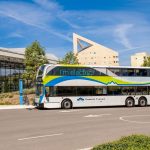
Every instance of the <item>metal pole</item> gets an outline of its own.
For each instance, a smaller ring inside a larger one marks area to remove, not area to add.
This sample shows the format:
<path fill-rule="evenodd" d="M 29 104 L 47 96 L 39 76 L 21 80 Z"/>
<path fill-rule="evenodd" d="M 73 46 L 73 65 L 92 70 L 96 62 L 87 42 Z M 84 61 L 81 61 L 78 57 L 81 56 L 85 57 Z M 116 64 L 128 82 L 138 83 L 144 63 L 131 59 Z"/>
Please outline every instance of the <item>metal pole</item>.
<path fill-rule="evenodd" d="M 19 96 L 20 100 L 20 105 L 23 105 L 23 80 L 21 79 L 19 79 L 19 92 L 20 98 Z"/>

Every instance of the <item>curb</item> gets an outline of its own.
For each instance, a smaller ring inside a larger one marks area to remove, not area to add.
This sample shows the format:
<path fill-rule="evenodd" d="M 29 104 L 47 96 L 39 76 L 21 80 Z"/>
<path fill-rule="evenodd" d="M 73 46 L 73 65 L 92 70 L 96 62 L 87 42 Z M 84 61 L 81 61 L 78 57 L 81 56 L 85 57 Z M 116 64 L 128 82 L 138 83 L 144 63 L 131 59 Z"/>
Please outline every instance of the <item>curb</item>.
<path fill-rule="evenodd" d="M 31 109 L 36 107 L 32 105 L 0 105 L 0 110 L 4 110 L 13 109 L 24 109 L 31 108 Z"/>

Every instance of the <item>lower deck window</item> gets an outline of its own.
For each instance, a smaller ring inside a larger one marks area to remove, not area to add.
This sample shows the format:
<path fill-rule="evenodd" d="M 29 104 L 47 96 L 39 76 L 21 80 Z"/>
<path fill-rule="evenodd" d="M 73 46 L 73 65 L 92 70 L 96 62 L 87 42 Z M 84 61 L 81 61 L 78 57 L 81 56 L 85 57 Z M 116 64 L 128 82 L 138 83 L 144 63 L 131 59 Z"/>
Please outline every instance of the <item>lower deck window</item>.
<path fill-rule="evenodd" d="M 149 95 L 150 93 L 150 87 L 146 86 L 123 86 L 114 86 L 104 87 L 95 86 L 97 87 L 80 86 L 76 87 L 70 86 L 64 87 L 66 86 L 59 86 L 55 87 L 46 87 L 46 95 L 51 96 L 101 96 L 106 95 L 110 96 L 128 95 Z"/>

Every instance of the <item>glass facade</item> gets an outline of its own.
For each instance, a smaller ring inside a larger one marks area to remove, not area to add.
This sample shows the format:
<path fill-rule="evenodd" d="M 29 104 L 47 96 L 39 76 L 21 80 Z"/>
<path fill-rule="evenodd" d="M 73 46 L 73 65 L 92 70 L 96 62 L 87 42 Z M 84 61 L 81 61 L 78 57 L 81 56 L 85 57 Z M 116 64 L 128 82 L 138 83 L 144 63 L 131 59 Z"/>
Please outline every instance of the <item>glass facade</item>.
<path fill-rule="evenodd" d="M 19 90 L 19 79 L 21 79 L 21 76 L 22 74 L 25 70 L 25 66 L 22 59 L 18 60 L 20 59 L 16 59 L 14 58 L 8 59 L 8 57 L 4 57 L 3 55 L 3 60 L 1 56 L 0 58 L 0 93 L 6 92 L 17 91 Z M 30 80 L 26 80 L 26 82 L 24 79 L 24 88 L 28 88 L 32 86 L 33 84 L 34 83 Z"/>
<path fill-rule="evenodd" d="M 21 74 L 23 73 L 25 68 L 24 64 L 15 62 L 10 62 L 6 61 L 2 60 L 4 61 L 0 61 L 0 92 L 3 93 L 1 92 L 17 91 L 19 86 L 18 87 L 19 83 L 19 79 L 21 78 Z"/>
<path fill-rule="evenodd" d="M 5 48 L 3 49 L 0 48 L 0 93 L 6 92 L 17 91 L 18 91 L 19 87 L 19 79 L 23 78 L 22 77 L 23 72 L 25 71 L 24 58 L 24 52 L 16 52 L 13 49 L 11 50 Z M 31 80 L 29 76 L 27 79 L 28 80 L 23 80 L 24 83 L 23 84 L 24 87 L 22 88 L 30 88 L 34 86 L 34 81 Z M 49 59 L 49 63 L 54 64 L 58 61 L 57 60 Z M 24 51 L 26 49 L 22 50 Z"/>

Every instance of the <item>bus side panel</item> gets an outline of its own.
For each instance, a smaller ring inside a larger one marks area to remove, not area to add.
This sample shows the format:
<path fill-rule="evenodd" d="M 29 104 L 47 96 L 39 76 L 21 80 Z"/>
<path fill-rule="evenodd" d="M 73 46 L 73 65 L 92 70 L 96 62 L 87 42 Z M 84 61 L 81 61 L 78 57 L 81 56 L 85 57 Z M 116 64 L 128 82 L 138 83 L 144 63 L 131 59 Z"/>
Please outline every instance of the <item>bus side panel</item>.
<path fill-rule="evenodd" d="M 82 96 L 80 97 L 72 98 L 73 102 L 73 107 L 88 107 L 92 106 L 90 107 L 95 106 L 116 106 L 125 105 L 125 100 L 127 96 L 91 96 L 93 97 L 87 96 Z"/>
<path fill-rule="evenodd" d="M 95 106 L 124 106 L 125 104 L 125 102 L 127 98 L 128 97 L 130 96 L 134 98 L 135 104 L 136 105 L 138 105 L 138 101 L 141 96 L 137 96 L 128 95 L 124 96 L 95 96 L 91 97 L 89 96 L 73 97 L 67 97 L 71 99 L 73 103 L 73 107 L 88 107 L 92 106 L 90 107 Z M 150 95 L 143 95 L 145 96 L 147 100 L 147 104 L 150 105 Z"/>
<path fill-rule="evenodd" d="M 44 104 L 44 108 L 61 108 L 61 106 L 62 98 L 60 97 L 48 97 L 45 99 L 47 99 L 45 103 Z"/>
<path fill-rule="evenodd" d="M 135 96 L 131 95 L 125 95 L 127 96 L 123 95 L 125 96 L 87 96 L 73 97 L 75 96 L 67 97 L 50 97 L 49 96 L 48 101 L 44 102 L 44 107 L 47 108 L 61 108 L 61 104 L 64 99 L 70 99 L 72 101 L 73 105 L 73 107 L 84 107 L 101 106 L 125 106 L 125 104 L 126 98 L 130 96 L 134 98 L 135 102 L 135 105 L 138 105 L 138 101 L 141 96 L 139 95 Z M 150 105 L 150 95 L 143 95 L 145 96 L 147 100 L 147 104 Z"/>

